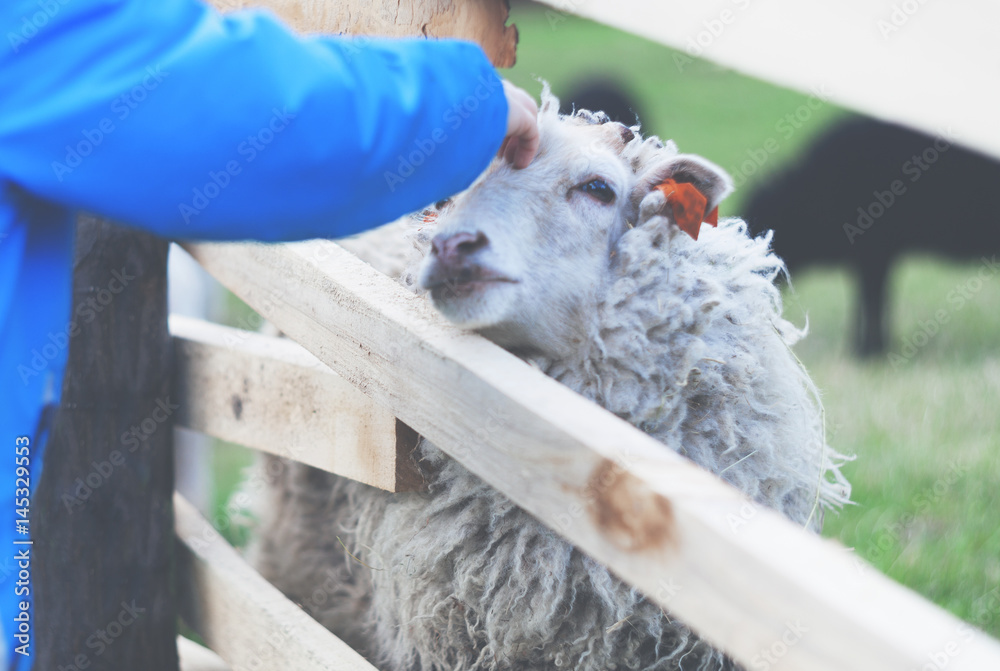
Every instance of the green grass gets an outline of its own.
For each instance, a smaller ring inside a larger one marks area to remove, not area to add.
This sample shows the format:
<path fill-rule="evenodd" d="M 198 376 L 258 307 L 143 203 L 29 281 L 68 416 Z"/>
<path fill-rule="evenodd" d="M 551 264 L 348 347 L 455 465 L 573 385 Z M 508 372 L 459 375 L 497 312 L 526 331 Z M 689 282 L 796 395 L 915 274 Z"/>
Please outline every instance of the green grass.
<path fill-rule="evenodd" d="M 212 452 L 212 465 L 215 475 L 213 497 L 213 508 L 216 512 L 216 517 L 213 521 L 215 527 L 227 541 L 238 547 L 244 547 L 248 540 L 248 530 L 242 526 L 230 524 L 227 509 L 229 498 L 243 479 L 248 468 L 252 465 L 254 457 L 253 452 L 241 446 L 216 440 Z"/>
<path fill-rule="evenodd" d="M 823 392 L 831 445 L 858 458 L 845 469 L 854 487 L 854 505 L 828 517 L 824 534 L 840 540 L 889 576 L 991 633 L 1000 637 L 1000 393 L 1000 275 L 989 280 L 958 309 L 948 293 L 971 282 L 980 264 L 956 265 L 915 258 L 898 267 L 891 281 L 893 349 L 903 360 L 859 362 L 850 356 L 847 340 L 855 289 L 844 271 L 813 271 L 794 278 L 795 293 L 786 292 L 786 315 L 801 325 L 808 315 L 812 334 L 796 348 Z M 648 114 L 643 128 L 676 141 L 682 151 L 700 154 L 738 175 L 741 163 L 771 137 L 779 146 L 759 172 L 724 205 L 722 215 L 738 214 L 755 180 L 786 163 L 832 121 L 847 113 L 827 103 L 786 140 L 776 126 L 782 118 L 806 103 L 808 96 L 780 89 L 698 60 L 679 71 L 669 49 L 584 20 L 567 17 L 551 26 L 544 11 L 515 4 L 512 18 L 521 30 L 518 65 L 508 73 L 509 79 L 535 93 L 540 88 L 534 77 L 548 79 L 557 95 L 582 79 L 605 75 L 627 82 Z M 217 452 L 217 466 L 225 481 L 220 483 L 220 506 L 248 457 L 236 447 Z M 949 317 L 926 342 L 915 334 L 942 309 Z M 908 357 L 904 344 L 915 337 L 921 344 Z"/>
<path fill-rule="evenodd" d="M 845 471 L 853 486 L 854 505 L 827 519 L 825 535 L 839 539 L 889 576 L 996 636 L 1000 635 L 1000 517 L 995 495 L 1000 489 L 1000 315 L 1000 276 L 995 277 L 964 303 L 948 302 L 949 292 L 976 276 L 980 264 L 954 265 L 927 259 L 909 259 L 893 276 L 892 353 L 899 355 L 861 364 L 848 355 L 847 339 L 854 288 L 844 272 L 823 271 L 806 273 L 795 281 L 795 294 L 786 292 L 786 314 L 803 324 L 802 312 L 808 311 L 812 334 L 797 349 L 824 394 L 829 440 L 838 450 L 858 455 Z M 935 335 L 924 340 L 913 336 L 935 330 L 925 326 L 943 309 L 948 316 Z M 924 343 L 922 347 L 905 348 L 905 343 Z"/>

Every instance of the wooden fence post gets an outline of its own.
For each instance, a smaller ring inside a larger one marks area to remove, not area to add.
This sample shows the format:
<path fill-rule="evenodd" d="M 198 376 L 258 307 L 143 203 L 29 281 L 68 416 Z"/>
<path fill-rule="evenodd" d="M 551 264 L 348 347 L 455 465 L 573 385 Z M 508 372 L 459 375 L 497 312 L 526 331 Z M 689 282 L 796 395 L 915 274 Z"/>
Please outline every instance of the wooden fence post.
<path fill-rule="evenodd" d="M 166 305 L 166 241 L 91 218 L 82 218 L 77 231 L 72 318 L 79 330 L 71 340 L 62 400 L 45 452 L 42 476 L 34 498 L 36 671 L 63 669 L 177 671 L 176 612 L 173 594 L 172 424 L 176 404 L 170 396 L 171 354 Z"/>

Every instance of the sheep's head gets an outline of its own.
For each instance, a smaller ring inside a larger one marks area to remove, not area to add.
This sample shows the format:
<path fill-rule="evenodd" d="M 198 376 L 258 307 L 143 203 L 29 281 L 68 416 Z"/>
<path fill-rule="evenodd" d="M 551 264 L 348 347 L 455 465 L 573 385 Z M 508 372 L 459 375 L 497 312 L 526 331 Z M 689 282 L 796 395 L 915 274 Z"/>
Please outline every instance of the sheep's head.
<path fill-rule="evenodd" d="M 667 209 L 663 196 L 652 188 L 667 178 L 693 183 L 707 197 L 710 210 L 730 191 L 730 180 L 721 169 L 698 157 L 678 154 L 675 144 L 638 136 L 638 128 L 610 122 L 604 114 L 579 111 L 570 117 L 558 115 L 558 101 L 545 91 L 539 119 L 542 138 L 539 154 L 530 166 L 520 171 L 497 159 L 471 188 L 439 207 L 438 227 L 420 277 L 421 286 L 429 291 L 436 307 L 451 321 L 480 332 L 504 347 L 558 356 L 587 337 L 587 325 L 592 322 L 598 295 L 611 270 L 617 241 L 642 217 Z"/>

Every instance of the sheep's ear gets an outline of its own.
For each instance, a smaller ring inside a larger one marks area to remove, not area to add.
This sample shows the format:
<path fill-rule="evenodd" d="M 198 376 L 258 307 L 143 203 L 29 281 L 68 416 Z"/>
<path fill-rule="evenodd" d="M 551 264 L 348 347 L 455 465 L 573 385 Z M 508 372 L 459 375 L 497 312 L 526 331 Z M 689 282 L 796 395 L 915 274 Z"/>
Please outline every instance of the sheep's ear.
<path fill-rule="evenodd" d="M 669 207 L 666 195 L 656 187 L 670 180 L 686 189 L 683 185 L 689 184 L 705 198 L 704 216 L 708 217 L 733 189 L 732 181 L 726 172 L 716 165 L 700 157 L 692 155 L 677 155 L 661 163 L 653 165 L 641 175 L 631 196 L 632 206 L 637 213 L 639 226 L 652 216 L 661 215 L 674 219 L 674 211 Z M 693 232 L 681 222 L 676 222 L 697 239 L 697 227 Z"/>

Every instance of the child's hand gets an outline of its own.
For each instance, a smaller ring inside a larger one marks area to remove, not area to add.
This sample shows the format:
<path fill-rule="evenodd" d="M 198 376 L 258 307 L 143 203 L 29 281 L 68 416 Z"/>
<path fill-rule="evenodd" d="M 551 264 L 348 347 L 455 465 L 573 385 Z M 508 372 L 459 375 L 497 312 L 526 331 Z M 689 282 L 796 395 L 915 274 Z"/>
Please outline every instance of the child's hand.
<path fill-rule="evenodd" d="M 533 98 L 523 90 L 504 80 L 503 85 L 508 104 L 508 120 L 506 137 L 499 151 L 500 155 L 519 169 L 527 167 L 537 154 L 539 145 L 539 133 L 537 120 L 538 108 Z"/>

